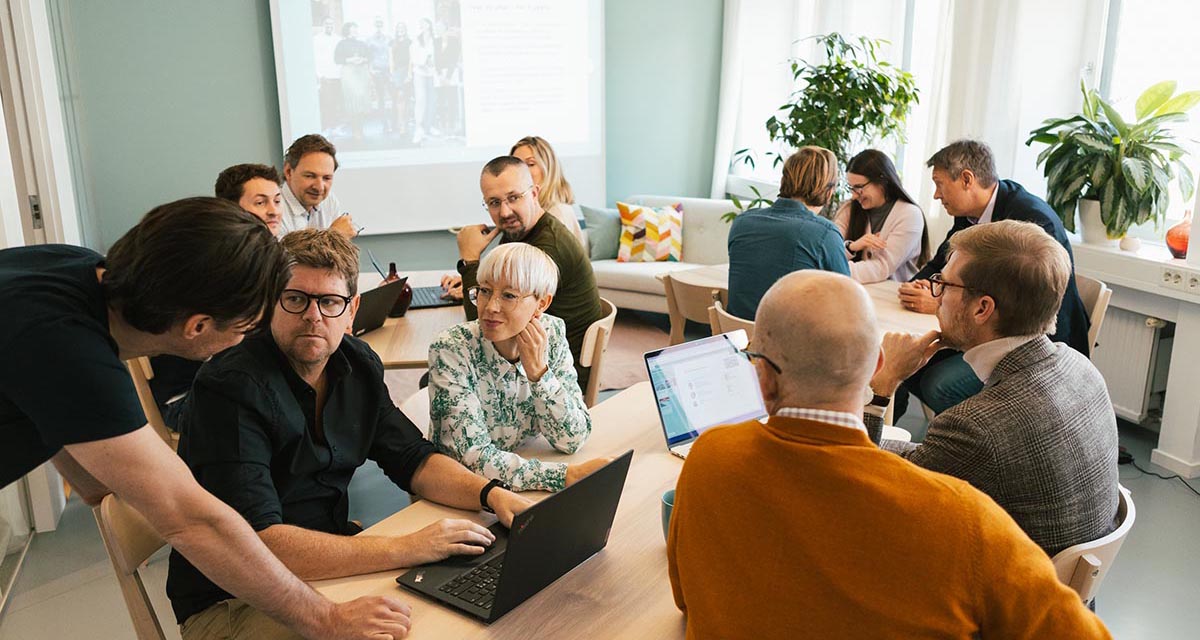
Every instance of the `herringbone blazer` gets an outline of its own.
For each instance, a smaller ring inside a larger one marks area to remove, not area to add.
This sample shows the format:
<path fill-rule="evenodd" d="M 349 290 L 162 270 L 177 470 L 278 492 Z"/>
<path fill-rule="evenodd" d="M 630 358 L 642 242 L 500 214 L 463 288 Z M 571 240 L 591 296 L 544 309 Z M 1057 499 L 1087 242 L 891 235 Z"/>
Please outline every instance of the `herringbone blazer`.
<path fill-rule="evenodd" d="M 881 447 L 896 452 L 920 466 L 966 480 L 991 497 L 1051 556 L 1072 545 L 1096 539 L 1113 530 L 1118 500 L 1117 435 L 1115 415 L 1103 379 L 1089 359 L 1065 345 L 1040 336 L 1010 352 L 998 364 L 981 392 L 933 418 L 922 445 L 885 440 Z"/>

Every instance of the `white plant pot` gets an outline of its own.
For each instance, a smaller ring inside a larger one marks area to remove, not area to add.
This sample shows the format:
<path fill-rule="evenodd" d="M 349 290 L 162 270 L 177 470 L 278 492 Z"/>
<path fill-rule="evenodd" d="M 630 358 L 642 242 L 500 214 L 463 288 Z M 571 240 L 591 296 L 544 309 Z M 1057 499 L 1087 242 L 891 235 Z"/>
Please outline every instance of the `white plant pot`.
<path fill-rule="evenodd" d="M 1077 206 L 1078 208 L 1082 238 L 1084 243 L 1107 246 L 1118 246 L 1118 240 L 1109 238 L 1104 224 L 1101 219 L 1099 200 L 1080 199 Z"/>

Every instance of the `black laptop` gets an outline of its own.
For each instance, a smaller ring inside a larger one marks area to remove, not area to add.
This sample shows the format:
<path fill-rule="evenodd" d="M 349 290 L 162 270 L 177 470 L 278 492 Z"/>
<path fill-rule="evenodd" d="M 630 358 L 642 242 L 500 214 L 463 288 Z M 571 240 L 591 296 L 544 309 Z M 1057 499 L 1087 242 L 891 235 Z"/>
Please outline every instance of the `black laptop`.
<path fill-rule="evenodd" d="M 361 294 L 360 306 L 356 314 L 352 328 L 352 335 L 359 336 L 382 326 L 390 311 L 402 292 L 406 282 L 407 278 L 403 277 L 398 280 L 385 284 Z"/>
<path fill-rule="evenodd" d="M 413 568 L 395 580 L 404 587 L 454 607 L 490 623 L 496 620 L 595 554 L 606 546 L 633 453 L 632 449 L 574 484 L 534 505 L 514 518 L 511 531 L 497 523 L 489 528 L 497 537 L 492 546 L 481 556 L 456 556 L 444 561 Z"/>
<path fill-rule="evenodd" d="M 413 290 L 413 299 L 408 309 L 416 309 L 433 308 L 451 306 L 461 306 L 463 300 L 443 297 L 445 292 L 440 285 L 425 287 L 415 287 Z"/>

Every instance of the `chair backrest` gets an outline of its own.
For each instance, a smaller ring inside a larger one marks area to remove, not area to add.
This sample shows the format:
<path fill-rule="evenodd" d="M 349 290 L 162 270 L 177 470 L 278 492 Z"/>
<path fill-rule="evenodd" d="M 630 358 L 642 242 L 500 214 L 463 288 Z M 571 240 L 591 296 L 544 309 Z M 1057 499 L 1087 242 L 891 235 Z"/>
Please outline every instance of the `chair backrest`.
<path fill-rule="evenodd" d="M 755 322 L 730 315 L 724 308 L 719 296 L 714 296 L 709 310 L 710 322 L 713 335 L 717 335 L 740 329 L 745 330 L 749 340 L 753 340 Z"/>
<path fill-rule="evenodd" d="M 584 393 L 584 398 L 586 406 L 590 407 L 594 405 L 598 394 L 604 356 L 613 330 L 618 309 L 613 303 L 602 297 L 600 299 L 603 316 L 589 326 L 585 334 L 581 349 L 580 360 L 581 366 L 590 367 L 588 386 Z"/>
<path fill-rule="evenodd" d="M 167 427 L 152 393 L 149 382 L 154 376 L 152 367 L 148 357 L 140 357 L 129 360 L 125 363 L 133 381 L 141 406 L 148 422 L 155 431 L 173 450 L 177 449 L 178 443 L 178 434 Z"/>
<path fill-rule="evenodd" d="M 1093 599 L 1124 541 L 1135 521 L 1136 511 L 1129 491 L 1124 486 L 1119 486 L 1119 501 L 1117 515 L 1117 526 L 1114 531 L 1094 541 L 1077 544 L 1061 551 L 1052 558 L 1059 580 L 1074 589 L 1085 603 Z"/>
<path fill-rule="evenodd" d="M 1089 350 L 1093 350 L 1097 346 L 1099 331 L 1113 292 L 1102 281 L 1082 275 L 1076 274 L 1076 285 L 1090 322 L 1089 335 Z"/>
<path fill-rule="evenodd" d="M 671 321 L 670 344 L 675 345 L 684 342 L 684 329 L 685 321 L 689 320 L 703 324 L 710 324 L 708 309 L 714 297 L 720 295 L 720 290 L 707 286 L 692 284 L 675 278 L 670 274 L 662 274 L 661 278 L 663 282 L 667 300 L 668 312 Z"/>
<path fill-rule="evenodd" d="M 102 539 L 111 561 L 136 633 L 138 640 L 165 640 L 165 635 L 154 611 L 152 603 L 137 570 L 149 557 L 167 544 L 141 515 L 112 493 L 103 498 L 101 504 L 93 509 Z"/>

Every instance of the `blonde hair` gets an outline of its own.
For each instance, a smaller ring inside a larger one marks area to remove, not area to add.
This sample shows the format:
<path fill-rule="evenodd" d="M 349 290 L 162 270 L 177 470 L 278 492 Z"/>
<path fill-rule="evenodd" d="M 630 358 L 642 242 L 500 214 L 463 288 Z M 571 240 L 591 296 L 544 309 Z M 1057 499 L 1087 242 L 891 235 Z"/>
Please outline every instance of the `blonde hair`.
<path fill-rule="evenodd" d="M 575 200 L 571 187 L 563 174 L 555 153 L 549 143 L 544 139 L 538 136 L 527 136 L 516 142 L 510 150 L 510 155 L 514 154 L 519 147 L 529 147 L 535 160 L 543 172 L 543 179 L 539 193 L 539 204 L 543 210 L 551 210 L 557 203 L 573 204 Z"/>
<path fill-rule="evenodd" d="M 556 292 L 559 275 L 558 267 L 550 257 L 542 250 L 526 243 L 514 242 L 500 245 L 483 257 L 477 272 L 477 283 L 494 285 L 502 282 L 520 293 L 533 295 L 539 299 Z"/>
<path fill-rule="evenodd" d="M 824 206 L 829 203 L 838 177 L 838 168 L 836 158 L 832 151 L 818 146 L 804 146 L 787 159 L 784 165 L 779 193 L 780 197 L 798 199 L 808 206 Z"/>
<path fill-rule="evenodd" d="M 359 269 L 358 248 L 344 235 L 336 231 L 307 228 L 288 233 L 280 239 L 280 243 L 295 265 L 328 270 L 340 275 L 345 279 L 350 297 L 356 295 Z"/>
<path fill-rule="evenodd" d="M 1039 226 L 1029 222 L 1007 220 L 986 224 L 975 225 L 954 234 L 950 239 L 951 254 L 961 253 L 968 258 L 960 270 L 962 284 L 970 288 L 963 294 L 976 296 L 987 295 L 995 301 L 998 332 L 1006 337 L 1045 334 L 1055 331 L 1057 314 L 1072 273 L 1071 261 L 1066 250 Z"/>

